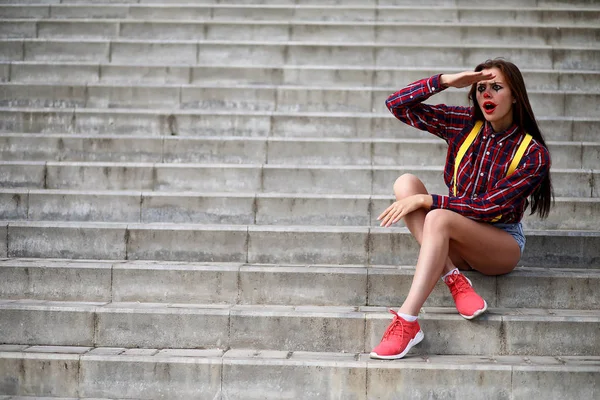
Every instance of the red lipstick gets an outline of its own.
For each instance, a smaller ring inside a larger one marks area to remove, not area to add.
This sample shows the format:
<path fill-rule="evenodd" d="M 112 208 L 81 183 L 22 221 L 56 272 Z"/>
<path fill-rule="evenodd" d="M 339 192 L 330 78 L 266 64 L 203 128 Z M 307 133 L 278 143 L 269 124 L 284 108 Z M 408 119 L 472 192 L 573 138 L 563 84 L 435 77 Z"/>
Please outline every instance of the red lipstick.
<path fill-rule="evenodd" d="M 483 111 L 487 114 L 489 114 L 493 113 L 497 105 L 494 103 L 490 101 L 485 101 L 482 106 Z"/>

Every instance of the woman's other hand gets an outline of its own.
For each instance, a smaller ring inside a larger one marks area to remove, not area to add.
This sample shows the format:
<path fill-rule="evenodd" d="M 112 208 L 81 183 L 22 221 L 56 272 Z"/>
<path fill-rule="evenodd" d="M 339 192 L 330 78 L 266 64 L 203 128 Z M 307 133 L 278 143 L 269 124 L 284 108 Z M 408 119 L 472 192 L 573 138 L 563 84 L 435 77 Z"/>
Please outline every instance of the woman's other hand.
<path fill-rule="evenodd" d="M 377 220 L 381 221 L 380 227 L 388 227 L 397 222 L 408 214 L 420 208 L 430 209 L 432 204 L 432 197 L 429 195 L 417 194 L 397 201 L 393 203 L 379 216 Z"/>
<path fill-rule="evenodd" d="M 473 72 L 475 71 L 465 71 L 460 73 L 452 74 L 442 74 L 440 78 L 440 82 L 443 86 L 448 87 L 463 88 L 471 85 L 480 81 L 495 79 L 495 75 L 489 72 L 485 71 Z"/>

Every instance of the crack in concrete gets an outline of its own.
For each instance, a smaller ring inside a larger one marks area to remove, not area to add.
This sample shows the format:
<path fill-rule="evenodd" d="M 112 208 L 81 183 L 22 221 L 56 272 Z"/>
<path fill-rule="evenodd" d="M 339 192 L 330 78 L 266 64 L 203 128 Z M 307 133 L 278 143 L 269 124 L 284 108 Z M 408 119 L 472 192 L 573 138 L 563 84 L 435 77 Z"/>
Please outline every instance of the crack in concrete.
<path fill-rule="evenodd" d="M 44 163 L 43 176 L 43 189 L 48 189 L 47 180 L 48 182 L 48 162 L 46 162 Z"/>
<path fill-rule="evenodd" d="M 110 291 L 109 296 L 110 294 L 109 300 L 111 304 L 113 302 L 114 292 L 114 264 L 111 264 L 110 273 Z"/>
<path fill-rule="evenodd" d="M 9 258 L 9 225 L 7 222 L 6 227 L 6 257 Z"/>
<path fill-rule="evenodd" d="M 142 191 L 140 194 L 140 201 L 139 218 L 139 223 L 143 223 L 143 215 L 144 199 L 144 195 Z"/>
<path fill-rule="evenodd" d="M 130 235 L 131 235 L 128 225 L 125 229 L 124 238 L 125 250 L 125 254 L 124 258 L 125 260 L 129 260 L 128 249 L 129 249 Z"/>

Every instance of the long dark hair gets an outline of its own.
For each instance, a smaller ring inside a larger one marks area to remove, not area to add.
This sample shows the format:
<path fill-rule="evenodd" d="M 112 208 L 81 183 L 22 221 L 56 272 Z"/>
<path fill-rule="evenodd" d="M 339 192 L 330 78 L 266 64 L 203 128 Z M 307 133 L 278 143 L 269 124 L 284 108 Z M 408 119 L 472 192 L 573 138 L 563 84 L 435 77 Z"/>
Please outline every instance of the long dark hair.
<path fill-rule="evenodd" d="M 512 63 L 502 59 L 497 58 L 492 60 L 488 60 L 478 65 L 473 71 L 479 72 L 484 69 L 497 68 L 502 72 L 505 78 L 506 82 L 516 102 L 513 106 L 513 122 L 530 135 L 545 147 L 548 148 L 542 135 L 534 116 L 528 97 L 524 80 L 520 71 L 517 66 Z M 531 214 L 537 213 L 543 219 L 547 217 L 549 213 L 553 198 L 553 193 L 550 174 L 549 172 L 530 197 L 531 201 Z M 474 119 L 485 121 L 484 117 L 476 97 L 476 91 L 477 83 L 474 83 L 469 92 L 469 100 L 473 102 L 474 108 Z"/>

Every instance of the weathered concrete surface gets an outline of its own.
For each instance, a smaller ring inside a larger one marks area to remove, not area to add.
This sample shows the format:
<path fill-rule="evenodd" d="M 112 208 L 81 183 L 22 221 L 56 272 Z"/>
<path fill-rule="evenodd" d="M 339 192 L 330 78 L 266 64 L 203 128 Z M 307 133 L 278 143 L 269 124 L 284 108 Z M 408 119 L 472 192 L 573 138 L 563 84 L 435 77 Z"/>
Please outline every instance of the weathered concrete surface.
<path fill-rule="evenodd" d="M 208 350 L 155 349 L 34 347 L 0 345 L 0 369 L 4 378 L 0 386 L 8 396 L 36 396 L 80 398 L 109 398 L 123 396 L 145 399 L 164 397 L 248 399 L 271 398 L 298 398 L 321 399 L 324 393 L 332 399 L 428 399 L 432 396 L 470 399 L 524 399 L 541 393 L 549 399 L 578 398 L 595 398 L 598 393 L 596 379 L 600 366 L 599 357 L 529 357 L 507 356 L 440 356 L 408 357 L 401 361 L 386 361 L 370 360 L 367 354 L 290 352 L 267 350 Z"/>

